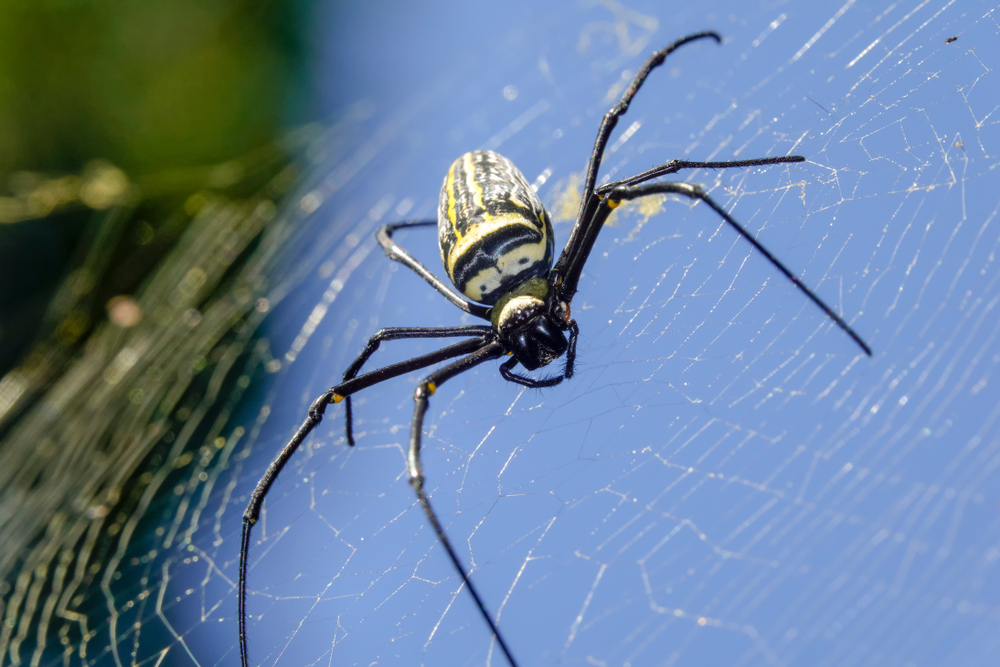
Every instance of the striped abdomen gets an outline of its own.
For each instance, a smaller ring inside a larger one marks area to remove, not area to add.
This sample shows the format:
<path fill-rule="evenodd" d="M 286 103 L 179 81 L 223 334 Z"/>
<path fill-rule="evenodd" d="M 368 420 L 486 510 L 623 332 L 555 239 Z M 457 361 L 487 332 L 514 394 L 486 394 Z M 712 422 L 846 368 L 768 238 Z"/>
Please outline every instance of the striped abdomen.
<path fill-rule="evenodd" d="M 446 175 L 440 197 L 438 215 L 439 241 L 442 259 L 449 277 L 458 290 L 473 301 L 493 305 L 503 295 L 529 278 L 547 276 L 551 267 L 553 248 L 553 237 L 550 218 L 534 191 L 511 161 L 492 151 L 472 151 L 455 161 Z"/>

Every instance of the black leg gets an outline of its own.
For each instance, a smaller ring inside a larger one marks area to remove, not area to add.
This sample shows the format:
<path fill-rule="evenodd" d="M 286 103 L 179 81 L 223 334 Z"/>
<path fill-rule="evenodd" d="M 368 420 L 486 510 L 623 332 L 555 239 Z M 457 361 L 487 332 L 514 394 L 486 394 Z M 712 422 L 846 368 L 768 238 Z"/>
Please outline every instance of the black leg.
<path fill-rule="evenodd" d="M 476 603 L 482 616 L 493 632 L 502 651 L 512 667 L 518 667 L 502 636 L 482 600 L 465 571 L 434 511 L 424 488 L 424 477 L 420 458 L 423 420 L 428 407 L 429 398 L 442 383 L 486 361 L 501 357 L 504 351 L 500 342 L 493 342 L 464 358 L 452 363 L 428 376 L 417 388 L 414 393 L 415 407 L 411 428 L 408 462 L 409 479 L 420 503 L 439 540 L 447 552 L 453 564 Z"/>
<path fill-rule="evenodd" d="M 377 233 L 376 237 L 390 259 L 400 262 L 415 272 L 452 303 L 464 311 L 479 318 L 490 321 L 489 308 L 469 301 L 464 297 L 438 278 L 423 265 L 392 239 L 392 234 L 396 229 L 412 227 L 431 226 L 437 226 L 437 221 L 413 221 L 391 224 L 381 228 Z"/>
<path fill-rule="evenodd" d="M 322 420 L 326 407 L 332 400 L 334 393 L 332 388 L 316 399 L 308 410 L 308 416 L 289 442 L 271 462 L 252 494 L 243 516 L 238 588 L 238 616 L 241 663 L 243 667 L 248 667 L 246 623 L 246 582 L 251 528 L 258 520 L 262 502 L 274 480 L 301 443 Z"/>
<path fill-rule="evenodd" d="M 597 175 L 606 145 L 611 133 L 617 124 L 619 117 L 626 113 L 632 100 L 651 71 L 662 64 L 667 56 L 678 48 L 690 42 L 706 38 L 714 39 L 717 43 L 721 43 L 721 37 L 715 32 L 707 31 L 686 36 L 655 52 L 650 56 L 640 69 L 618 103 L 607 112 L 602 121 L 588 167 L 583 195 L 585 200 L 594 192 Z"/>
<path fill-rule="evenodd" d="M 846 333 L 855 341 L 868 356 L 872 355 L 871 349 L 849 325 L 765 247 L 761 244 L 740 224 L 715 202 L 697 185 L 680 182 L 665 182 L 642 185 L 635 187 L 619 187 L 608 193 L 606 203 L 601 204 L 606 210 L 601 221 L 601 225 L 609 212 L 620 200 L 637 198 L 653 194 L 669 193 L 677 194 L 704 202 L 759 251 Z"/>
<path fill-rule="evenodd" d="M 490 327 L 482 327 L 489 330 L 491 335 L 473 338 L 428 354 L 382 368 L 348 380 L 330 389 L 315 400 L 309 410 L 307 417 L 289 442 L 272 461 L 252 493 L 243 517 L 238 587 L 238 605 L 241 663 L 243 667 L 248 667 L 246 623 L 246 587 L 251 528 L 258 522 L 263 501 L 276 478 L 303 441 L 322 420 L 328 404 L 338 402 L 356 392 L 387 380 L 457 356 L 468 355 L 483 349 L 496 347 L 502 349 L 495 340 Z M 446 370 L 457 364 L 452 364 L 441 370 Z"/>
<path fill-rule="evenodd" d="M 561 299 L 569 303 L 576 291 L 580 275 L 609 212 L 617 205 L 611 201 L 602 208 L 602 203 L 614 189 L 625 187 L 634 186 L 664 175 L 676 173 L 681 170 L 702 168 L 711 169 L 736 168 L 802 162 L 806 159 L 801 156 L 779 156 L 779 157 L 717 162 L 699 162 L 672 160 L 657 167 L 620 181 L 608 183 L 597 188 L 590 198 L 590 205 L 585 212 L 589 217 L 577 225 L 579 232 L 573 234 L 562 254 L 556 267 L 559 283 L 557 288 Z"/>
<path fill-rule="evenodd" d="M 703 32 L 685 36 L 651 55 L 640 69 L 618 103 L 607 112 L 602 121 L 588 165 L 582 200 L 575 224 L 566 245 L 554 267 L 553 278 L 557 284 L 566 276 L 566 266 L 579 266 L 581 270 L 594 240 L 588 244 L 578 237 L 586 231 L 584 222 L 592 218 L 599 202 L 594 196 L 597 175 L 610 134 L 617 124 L 619 117 L 626 113 L 633 98 L 651 71 L 663 63 L 666 57 L 676 49 L 690 42 L 706 38 L 710 38 L 721 44 L 721 38 L 716 32 Z M 585 247 L 586 251 L 581 259 L 578 255 Z M 573 290 L 569 292 L 569 299 L 575 291 L 575 279 Z"/>
<path fill-rule="evenodd" d="M 737 168 L 804 162 L 805 158 L 801 156 L 777 156 L 779 157 L 751 159 L 738 161 L 708 162 L 696 162 L 677 160 L 672 160 L 659 166 L 618 182 L 607 183 L 596 189 L 596 194 L 601 198 L 617 187 L 637 185 L 662 176 L 676 173 L 683 169 L 714 169 Z"/>
<path fill-rule="evenodd" d="M 343 375 L 344 382 L 356 377 L 362 366 L 379 347 L 381 342 L 393 340 L 421 338 L 437 338 L 467 336 L 485 336 L 494 332 L 491 326 L 466 326 L 462 327 L 432 328 L 389 328 L 378 331 L 371 337 L 363 351 L 348 368 Z M 354 446 L 352 400 L 349 394 L 345 399 L 346 438 L 349 446 Z"/>

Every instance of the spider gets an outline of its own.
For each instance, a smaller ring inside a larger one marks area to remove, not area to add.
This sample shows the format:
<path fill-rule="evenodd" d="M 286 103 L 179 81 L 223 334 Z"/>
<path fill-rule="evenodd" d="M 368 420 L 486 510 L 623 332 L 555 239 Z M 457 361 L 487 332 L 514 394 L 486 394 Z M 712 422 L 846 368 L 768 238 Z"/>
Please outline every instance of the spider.
<path fill-rule="evenodd" d="M 565 247 L 553 266 L 553 235 L 550 218 L 536 194 L 512 162 L 493 151 L 473 151 L 458 158 L 447 172 L 440 195 L 437 221 L 407 221 L 386 226 L 376 234 L 388 257 L 409 267 L 458 308 L 490 323 L 486 325 L 433 328 L 385 328 L 374 334 L 343 376 L 343 380 L 313 401 L 306 419 L 283 450 L 274 458 L 252 494 L 243 518 L 238 587 L 239 642 L 243 667 L 248 667 L 246 635 L 246 578 L 251 529 L 258 520 L 263 501 L 274 480 L 301 443 L 320 422 L 329 403 L 345 402 L 346 440 L 353 447 L 351 395 L 388 379 L 459 357 L 425 377 L 414 391 L 415 407 L 411 425 L 407 463 L 409 481 L 437 537 L 512 667 L 518 664 L 447 537 L 426 493 L 420 453 L 423 422 L 429 399 L 442 383 L 487 361 L 510 356 L 499 368 L 504 379 L 530 388 L 552 387 L 573 376 L 579 327 L 570 315 L 570 305 L 583 269 L 605 220 L 622 201 L 666 192 L 704 202 L 758 250 L 870 356 L 870 348 L 853 329 L 698 186 L 684 182 L 649 182 L 684 169 L 715 169 L 804 162 L 804 156 L 789 156 L 721 162 L 696 162 L 673 160 L 626 179 L 596 186 L 597 174 L 609 136 L 647 76 L 681 45 L 707 38 L 723 41 L 715 32 L 701 32 L 684 37 L 649 56 L 617 104 L 604 115 L 589 162 L 580 210 Z M 455 289 L 444 283 L 392 239 L 395 229 L 437 225 L 442 263 Z M 359 375 L 362 367 L 382 342 L 401 339 L 462 337 L 466 339 L 436 351 Z M 536 379 L 513 372 L 518 363 L 531 372 L 565 355 L 563 373 Z"/>

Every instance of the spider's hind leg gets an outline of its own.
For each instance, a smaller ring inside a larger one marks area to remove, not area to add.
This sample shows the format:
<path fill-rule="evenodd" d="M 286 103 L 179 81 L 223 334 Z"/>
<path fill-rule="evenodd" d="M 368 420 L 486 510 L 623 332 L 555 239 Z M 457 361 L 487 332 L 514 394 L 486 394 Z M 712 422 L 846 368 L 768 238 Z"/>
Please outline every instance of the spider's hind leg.
<path fill-rule="evenodd" d="M 415 272 L 454 305 L 466 312 L 487 321 L 490 320 L 487 307 L 469 301 L 437 277 L 392 238 L 392 233 L 398 229 L 413 227 L 437 226 L 437 221 L 410 221 L 387 225 L 383 227 L 376 233 L 376 237 L 388 257 L 403 264 Z"/>
<path fill-rule="evenodd" d="M 708 31 L 689 35 L 677 40 L 666 47 L 653 53 L 640 68 L 618 103 L 605 114 L 602 120 L 588 166 L 578 221 L 583 218 L 590 196 L 594 191 L 598 172 L 610 134 L 616 126 L 620 117 L 626 113 L 634 97 L 652 70 L 662 65 L 668 55 L 685 44 L 705 38 L 710 38 L 721 44 L 722 38 L 718 33 Z"/>
<path fill-rule="evenodd" d="M 709 162 L 701 162 L 678 160 L 672 160 L 636 175 L 619 181 L 607 183 L 595 189 L 597 196 L 606 196 L 615 188 L 635 186 L 662 176 L 673 174 L 685 169 L 716 169 L 739 168 L 780 164 L 796 163 L 805 161 L 804 156 L 779 156 L 777 157 L 761 158 L 733 161 Z"/>
<path fill-rule="evenodd" d="M 857 343 L 868 356 L 872 355 L 871 349 L 846 321 L 820 298 L 738 222 L 697 185 L 683 182 L 658 182 L 633 187 L 620 186 L 608 192 L 602 206 L 609 209 L 622 200 L 630 200 L 654 194 L 668 193 L 681 195 L 688 198 L 703 201 L 761 253 L 846 333 Z"/>

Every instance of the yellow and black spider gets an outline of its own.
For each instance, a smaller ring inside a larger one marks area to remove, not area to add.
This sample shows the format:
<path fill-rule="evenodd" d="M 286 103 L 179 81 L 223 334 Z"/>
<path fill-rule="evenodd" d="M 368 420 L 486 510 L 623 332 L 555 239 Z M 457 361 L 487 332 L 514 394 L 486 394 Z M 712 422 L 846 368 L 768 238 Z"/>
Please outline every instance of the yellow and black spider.
<path fill-rule="evenodd" d="M 513 655 L 454 551 L 426 495 L 420 453 L 423 421 L 429 398 L 442 383 L 489 360 L 510 356 L 499 368 L 504 379 L 532 388 L 551 387 L 572 376 L 579 328 L 570 315 L 570 305 L 585 264 L 607 216 L 623 201 L 666 192 L 705 202 L 831 318 L 870 356 L 870 348 L 837 313 L 820 299 L 698 186 L 682 182 L 651 182 L 658 177 L 693 168 L 714 169 L 803 162 L 801 155 L 722 162 L 694 162 L 673 160 L 635 176 L 596 187 L 597 174 L 609 136 L 649 73 L 679 46 L 704 38 L 721 39 L 714 31 L 685 36 L 649 57 L 619 101 L 603 118 L 588 166 L 581 207 L 565 247 L 553 267 L 553 235 L 550 218 L 534 191 L 511 161 L 492 151 L 474 151 L 459 157 L 449 169 L 441 189 L 437 220 L 390 224 L 376 234 L 388 257 L 409 267 L 458 308 L 491 324 L 487 325 L 435 328 L 388 328 L 377 331 L 344 374 L 344 380 L 313 401 L 306 420 L 269 466 L 256 488 L 244 513 L 238 585 L 240 646 L 243 667 L 248 665 L 245 616 L 247 563 L 251 528 L 258 520 L 261 506 L 271 484 L 304 439 L 319 424 L 329 403 L 345 402 L 347 442 L 353 446 L 351 395 L 375 384 L 452 358 L 460 357 L 422 379 L 414 393 L 415 409 L 411 425 L 407 465 L 410 483 L 435 532 L 512 667 L 517 667 Z M 449 278 L 458 291 L 447 285 L 391 239 L 395 229 L 437 224 L 441 257 Z M 360 375 L 359 371 L 383 341 L 403 339 L 461 337 L 468 339 L 440 350 Z M 536 380 L 513 372 L 518 363 L 530 372 L 566 355 L 562 373 Z"/>

